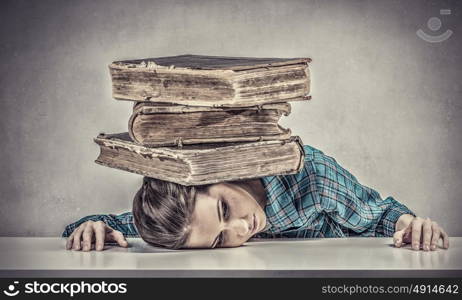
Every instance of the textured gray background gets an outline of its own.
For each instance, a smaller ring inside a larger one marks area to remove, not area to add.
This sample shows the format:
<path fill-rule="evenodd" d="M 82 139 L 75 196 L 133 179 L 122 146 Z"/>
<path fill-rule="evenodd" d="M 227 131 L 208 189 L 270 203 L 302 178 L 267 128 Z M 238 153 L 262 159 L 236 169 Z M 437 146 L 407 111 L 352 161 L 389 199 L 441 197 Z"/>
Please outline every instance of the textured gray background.
<path fill-rule="evenodd" d="M 273 1 L 2 1 L 0 16 L 1 43 L 0 48 L 0 149 L 1 191 L 0 236 L 58 236 L 67 224 L 89 214 L 122 212 L 131 209 L 131 200 L 141 181 L 141 176 L 103 167 L 93 163 L 100 150 L 92 140 L 99 132 L 125 132 L 131 103 L 112 100 L 108 64 L 114 60 L 190 53 L 216 55 L 270 57 L 312 57 L 313 101 L 293 104 L 293 113 L 281 121 L 305 142 L 334 157 L 364 184 L 377 190 L 383 197 L 392 196 L 422 216 L 429 216 L 444 226 L 450 235 L 462 236 L 461 216 L 462 202 L 461 136 L 462 122 L 461 114 L 462 42 L 460 1 Z M 441 17 L 444 25 L 438 34 L 449 28 L 455 32 L 450 39 L 438 44 L 427 43 L 416 36 L 416 29 L 425 28 L 428 18 L 439 15 L 439 8 L 452 8 L 452 15 Z"/>

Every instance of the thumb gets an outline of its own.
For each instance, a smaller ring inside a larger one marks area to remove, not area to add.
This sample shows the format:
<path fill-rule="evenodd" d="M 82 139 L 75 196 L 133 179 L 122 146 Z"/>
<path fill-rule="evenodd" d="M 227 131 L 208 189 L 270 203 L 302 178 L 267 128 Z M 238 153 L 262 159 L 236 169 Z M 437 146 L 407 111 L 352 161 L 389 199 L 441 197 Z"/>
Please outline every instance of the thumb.
<path fill-rule="evenodd" d="M 403 237 L 405 232 L 404 228 L 403 230 L 396 231 L 393 236 L 393 240 L 395 247 L 401 247 L 401 246 L 403 243 Z"/>
<path fill-rule="evenodd" d="M 110 236 L 113 241 L 117 242 L 119 246 L 123 247 L 127 247 L 128 245 L 128 243 L 123 235 L 120 231 L 114 230 L 108 234 L 110 235 Z"/>
<path fill-rule="evenodd" d="M 406 243 L 411 243 L 412 241 L 412 227 L 410 223 L 409 226 L 408 226 L 404 229 L 403 242 Z"/>

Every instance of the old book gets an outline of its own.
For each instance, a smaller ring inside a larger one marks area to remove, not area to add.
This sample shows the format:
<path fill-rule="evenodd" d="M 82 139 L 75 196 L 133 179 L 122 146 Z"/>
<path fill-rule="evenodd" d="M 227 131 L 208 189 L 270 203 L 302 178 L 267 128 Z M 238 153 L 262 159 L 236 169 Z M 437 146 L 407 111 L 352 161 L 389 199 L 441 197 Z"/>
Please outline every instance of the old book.
<path fill-rule="evenodd" d="M 289 115 L 291 107 L 289 103 L 267 104 L 245 108 L 190 106 L 144 102 L 140 102 L 135 105 L 128 126 L 129 134 L 133 141 L 146 146 L 160 146 L 189 144 L 272 140 L 279 140 L 288 139 L 291 135 L 291 131 L 280 126 L 278 122 L 282 115 Z"/>
<path fill-rule="evenodd" d="M 134 143 L 126 132 L 117 134 L 101 134 L 93 140 L 100 146 L 101 153 L 95 162 L 102 165 L 184 185 L 198 185 L 275 175 L 290 174 L 299 172 L 303 166 L 304 152 L 301 140 L 298 136 L 293 136 L 286 140 L 279 140 L 231 143 L 186 145 L 182 147 L 147 147 Z"/>
<path fill-rule="evenodd" d="M 147 101 L 203 106 L 251 106 L 269 103 L 293 101 L 310 99 L 310 77 L 308 65 L 310 58 L 256 58 L 189 55 L 176 56 L 120 61 L 113 62 L 109 67 L 112 79 L 113 98 L 122 100 Z"/>

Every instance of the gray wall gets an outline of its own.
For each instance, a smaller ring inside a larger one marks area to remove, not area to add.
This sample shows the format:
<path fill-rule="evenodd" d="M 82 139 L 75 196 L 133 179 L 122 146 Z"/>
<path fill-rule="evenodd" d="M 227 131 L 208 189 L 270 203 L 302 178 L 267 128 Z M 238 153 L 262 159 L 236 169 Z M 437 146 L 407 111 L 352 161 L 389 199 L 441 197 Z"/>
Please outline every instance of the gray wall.
<path fill-rule="evenodd" d="M 270 57 L 312 57 L 313 90 L 311 103 L 293 103 L 293 113 L 281 121 L 305 142 L 334 157 L 364 184 L 376 189 L 384 197 L 391 195 L 422 216 L 429 216 L 444 226 L 450 235 L 462 235 L 461 217 L 462 199 L 461 137 L 462 121 L 461 65 L 462 61 L 461 2 L 424 1 L 207 1 L 2 1 L 0 20 L 1 39 L 0 52 L 0 141 L 1 193 L 0 236 L 58 236 L 67 224 L 89 214 L 122 212 L 131 209 L 131 200 L 141 180 L 141 176 L 103 167 L 93 163 L 100 150 L 92 140 L 99 132 L 125 132 L 131 104 L 111 99 L 111 84 L 107 65 L 114 60 L 193 53 L 215 55 Z M 442 43 L 429 43 L 417 38 L 416 29 L 425 28 L 428 18 L 439 15 L 439 8 L 452 8 L 452 15 L 441 17 L 444 26 L 436 34 L 448 29 L 454 30 L 453 36 Z"/>

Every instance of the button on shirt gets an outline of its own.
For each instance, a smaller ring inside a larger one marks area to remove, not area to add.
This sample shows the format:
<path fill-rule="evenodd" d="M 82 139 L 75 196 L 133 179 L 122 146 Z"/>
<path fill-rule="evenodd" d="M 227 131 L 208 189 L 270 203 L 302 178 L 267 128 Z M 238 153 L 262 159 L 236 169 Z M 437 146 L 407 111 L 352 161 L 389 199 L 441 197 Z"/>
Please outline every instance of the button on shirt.
<path fill-rule="evenodd" d="M 259 238 L 303 238 L 363 236 L 368 237 L 388 237 L 393 236 L 395 229 L 395 223 L 402 214 L 416 215 L 403 204 L 390 197 L 382 199 L 378 192 L 359 183 L 356 177 L 339 165 L 334 158 L 311 146 L 304 144 L 304 166 L 298 174 L 262 177 L 261 181 L 266 192 L 267 202 L 265 209 L 267 224 L 263 231 L 253 236 Z M 67 237 L 81 224 L 88 220 L 97 221 L 102 221 L 114 229 L 122 232 L 126 237 L 139 237 L 133 221 L 133 216 L 131 212 L 121 214 L 95 215 L 87 216 L 67 226 L 61 236 Z"/>

